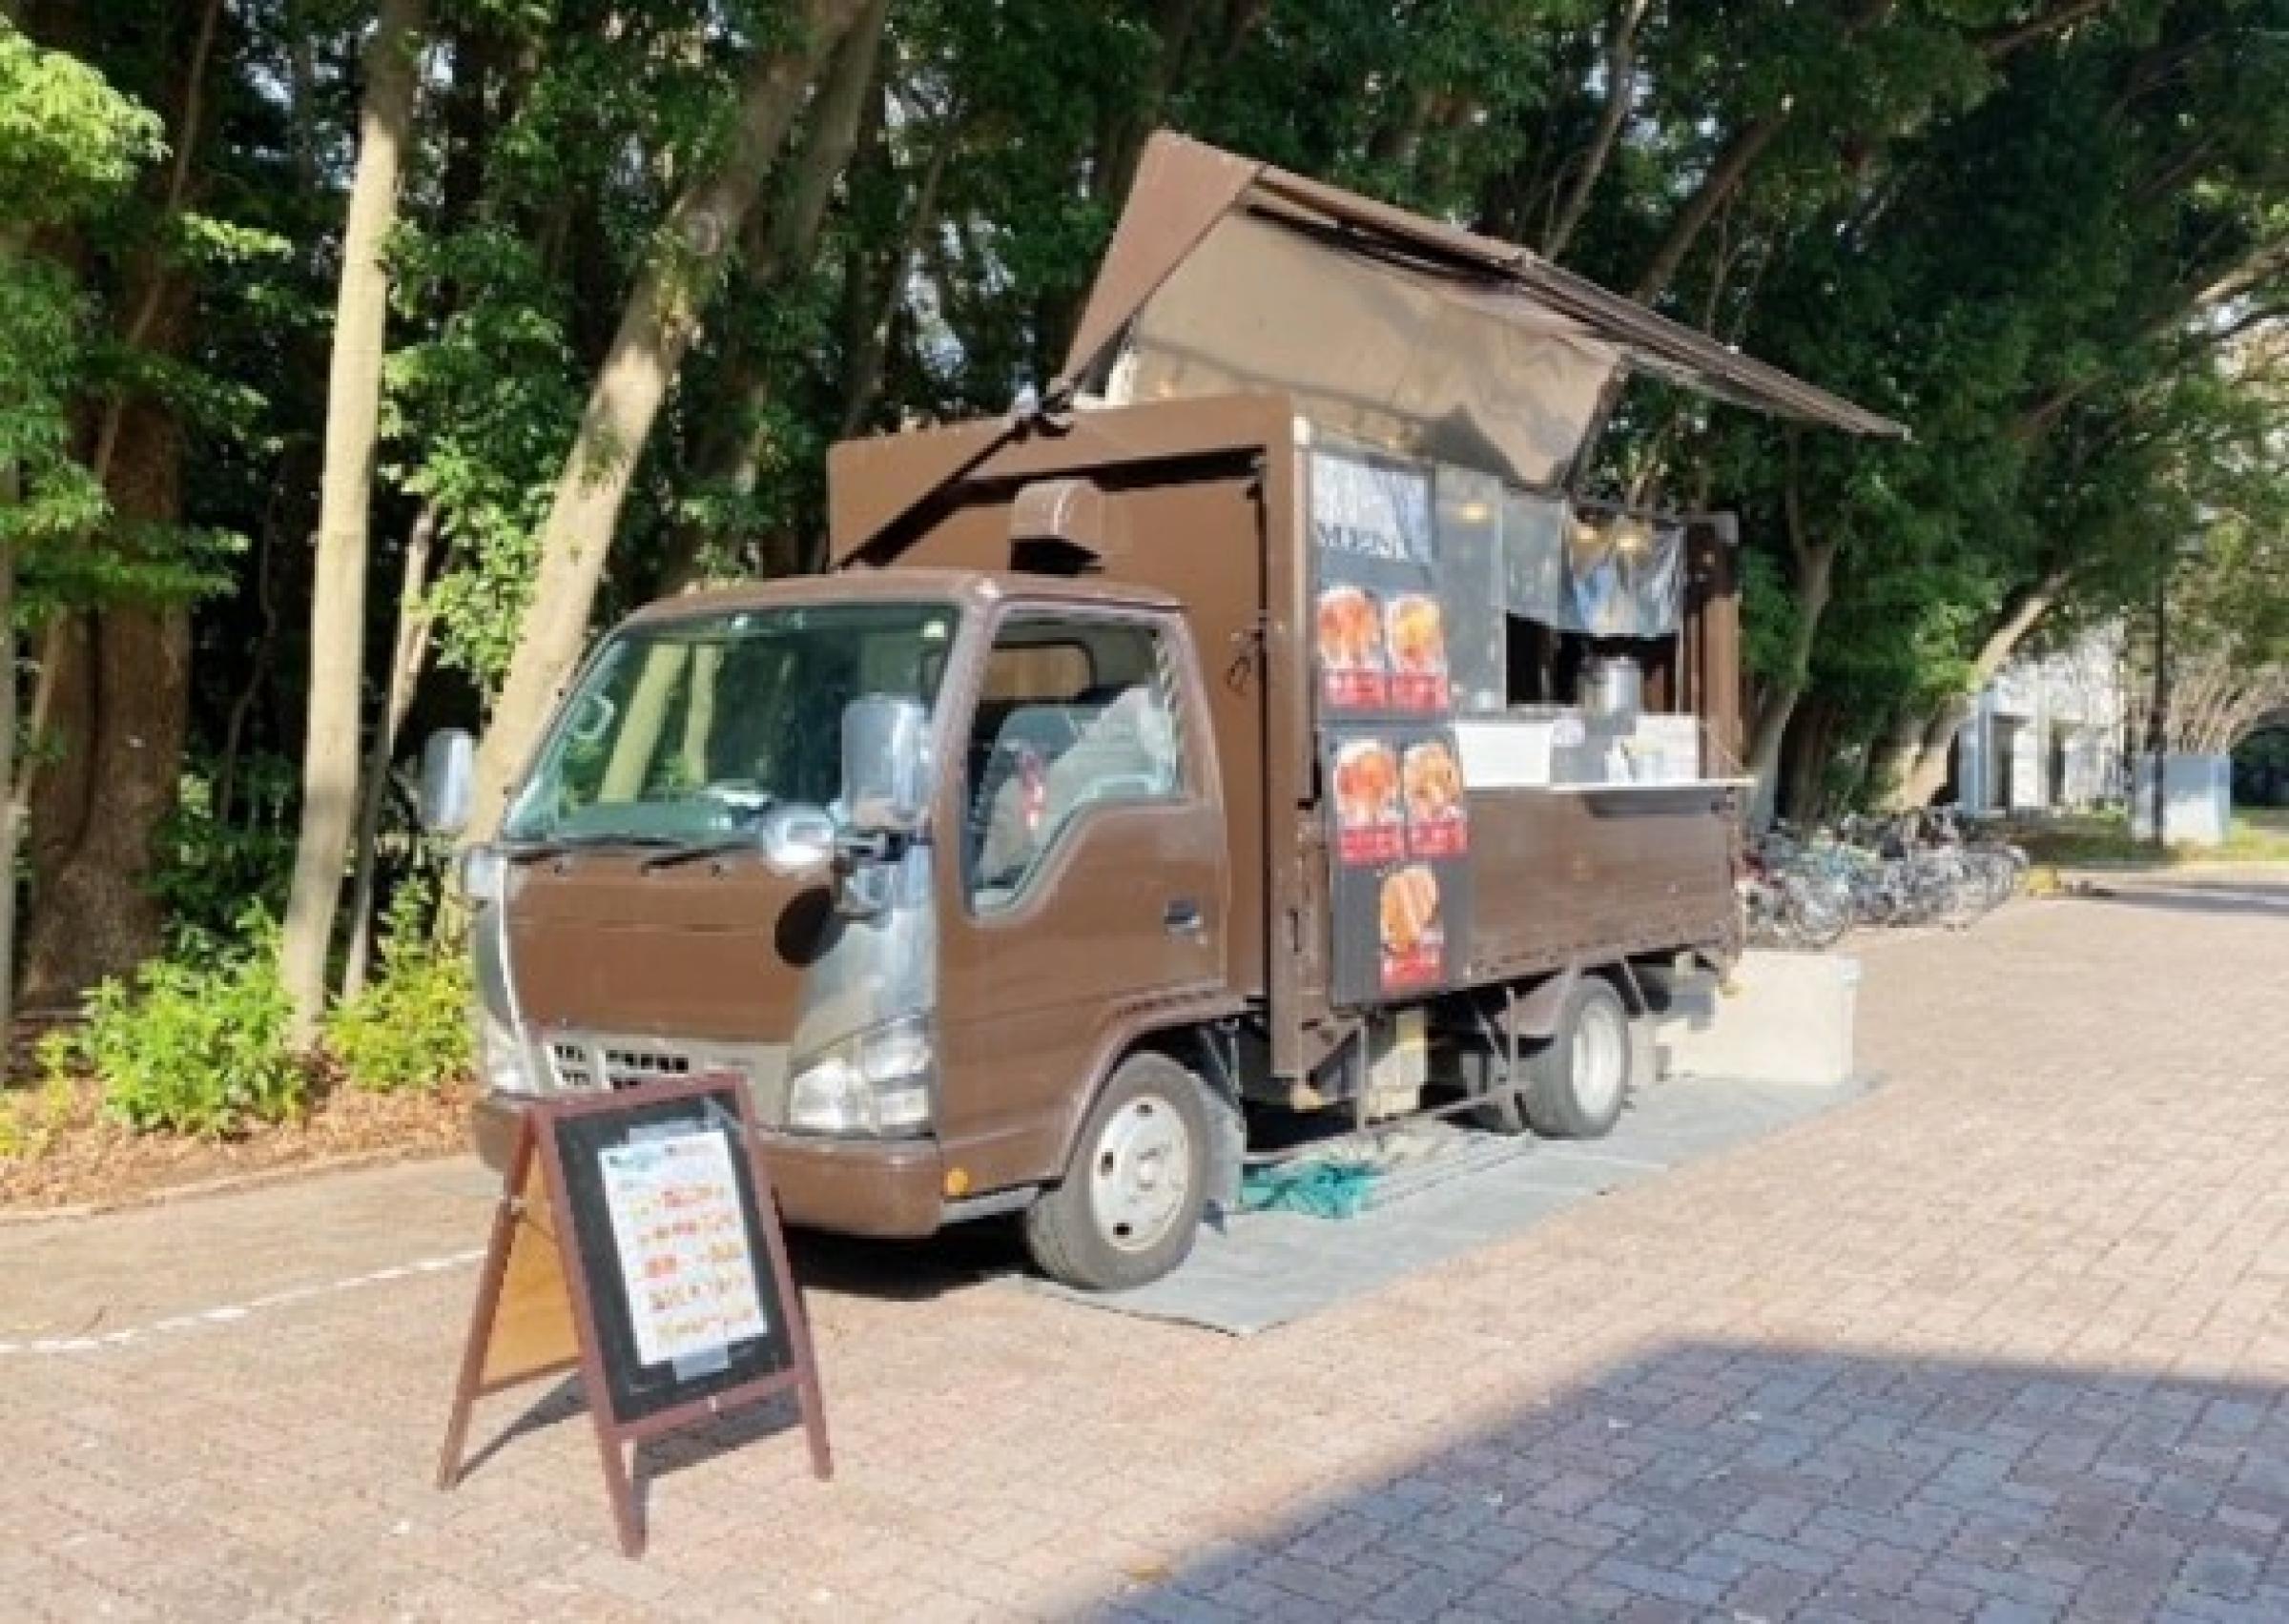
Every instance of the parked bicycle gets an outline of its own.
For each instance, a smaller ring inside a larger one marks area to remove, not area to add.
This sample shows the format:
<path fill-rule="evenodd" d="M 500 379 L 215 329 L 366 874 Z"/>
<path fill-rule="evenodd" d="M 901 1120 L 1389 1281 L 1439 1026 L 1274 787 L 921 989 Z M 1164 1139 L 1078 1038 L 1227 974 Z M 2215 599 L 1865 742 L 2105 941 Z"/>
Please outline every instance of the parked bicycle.
<path fill-rule="evenodd" d="M 1805 837 L 1780 824 L 1752 843 L 1741 888 L 1748 937 L 1752 944 L 1802 951 L 1825 950 L 1852 926 L 1875 928 L 1932 925 L 1963 929 L 2017 894 L 2029 868 L 2022 850 L 1976 829 L 1952 806 L 1891 814 L 1855 814 Z"/>

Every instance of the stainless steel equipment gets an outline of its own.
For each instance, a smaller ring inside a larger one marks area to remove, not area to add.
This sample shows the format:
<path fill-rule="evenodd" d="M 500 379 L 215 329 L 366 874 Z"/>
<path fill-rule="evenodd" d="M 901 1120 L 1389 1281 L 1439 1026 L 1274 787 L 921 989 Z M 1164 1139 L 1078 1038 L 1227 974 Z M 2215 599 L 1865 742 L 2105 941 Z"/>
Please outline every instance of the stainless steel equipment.
<path fill-rule="evenodd" d="M 1585 717 L 1593 723 L 1613 725 L 1623 730 L 1633 730 L 1642 709 L 1642 671 L 1636 661 L 1625 656 L 1608 656 L 1589 661 L 1584 668 L 1581 702 Z"/>

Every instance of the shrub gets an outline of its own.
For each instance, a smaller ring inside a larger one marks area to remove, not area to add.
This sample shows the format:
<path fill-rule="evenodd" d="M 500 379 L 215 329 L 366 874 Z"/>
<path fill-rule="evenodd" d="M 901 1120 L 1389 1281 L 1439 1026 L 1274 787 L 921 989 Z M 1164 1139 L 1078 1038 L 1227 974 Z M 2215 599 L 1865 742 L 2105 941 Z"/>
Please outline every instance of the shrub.
<path fill-rule="evenodd" d="M 278 974 L 276 924 L 259 913 L 243 920 L 242 939 L 233 945 L 193 938 L 138 970 L 131 979 L 108 981 L 90 995 L 86 1027 L 75 1038 L 79 1059 L 100 1079 L 107 1108 L 134 1128 L 220 1137 L 301 1114 L 308 1101 L 307 1074 L 288 1047 L 289 1004 Z"/>
<path fill-rule="evenodd" d="M 76 1111 L 78 1075 L 71 1038 L 67 1034 L 52 1032 L 41 1038 L 36 1050 L 42 1082 L 36 1092 L 29 1090 L 0 1093 L 0 1161 L 35 1159 L 44 1153 L 72 1124 Z"/>
<path fill-rule="evenodd" d="M 438 947 L 425 927 L 426 900 L 416 884 L 402 885 L 393 898 L 383 929 L 377 975 L 362 991 L 338 1005 L 327 1021 L 326 1045 L 355 1087 L 377 1092 L 433 1088 L 466 1072 L 473 1062 L 470 1018 L 471 985 L 464 954 Z"/>

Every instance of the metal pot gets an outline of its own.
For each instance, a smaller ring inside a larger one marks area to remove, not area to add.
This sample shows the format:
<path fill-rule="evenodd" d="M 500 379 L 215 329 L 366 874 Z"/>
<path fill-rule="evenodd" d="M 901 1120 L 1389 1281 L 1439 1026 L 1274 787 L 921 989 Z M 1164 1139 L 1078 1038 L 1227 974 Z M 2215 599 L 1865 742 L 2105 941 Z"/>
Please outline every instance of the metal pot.
<path fill-rule="evenodd" d="M 1623 655 L 1592 660 L 1584 667 L 1582 703 L 1585 715 L 1592 721 L 1634 725 L 1642 709 L 1642 672 L 1637 662 Z"/>

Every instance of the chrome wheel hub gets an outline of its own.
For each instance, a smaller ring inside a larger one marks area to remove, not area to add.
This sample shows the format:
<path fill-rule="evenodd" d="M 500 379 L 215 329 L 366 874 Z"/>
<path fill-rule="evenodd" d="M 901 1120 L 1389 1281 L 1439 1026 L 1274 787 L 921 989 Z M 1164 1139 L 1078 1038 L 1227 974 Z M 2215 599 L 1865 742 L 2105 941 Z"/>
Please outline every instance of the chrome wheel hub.
<path fill-rule="evenodd" d="M 1102 1237 L 1115 1248 L 1128 1253 L 1147 1249 L 1165 1238 L 1186 1203 L 1191 1176 L 1190 1136 L 1183 1120 L 1166 1100 L 1148 1096 L 1130 1101 L 1114 1114 L 1102 1131 L 1090 1166 L 1092 1208 Z"/>
<path fill-rule="evenodd" d="M 1599 1001 L 1584 1006 L 1573 1035 L 1570 1057 L 1573 1086 L 1581 1108 L 1592 1118 L 1601 1117 L 1617 1103 L 1624 1086 L 1628 1061 L 1628 1035 L 1626 1023 L 1610 1003 Z"/>

